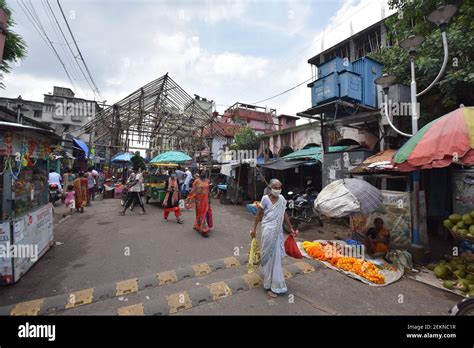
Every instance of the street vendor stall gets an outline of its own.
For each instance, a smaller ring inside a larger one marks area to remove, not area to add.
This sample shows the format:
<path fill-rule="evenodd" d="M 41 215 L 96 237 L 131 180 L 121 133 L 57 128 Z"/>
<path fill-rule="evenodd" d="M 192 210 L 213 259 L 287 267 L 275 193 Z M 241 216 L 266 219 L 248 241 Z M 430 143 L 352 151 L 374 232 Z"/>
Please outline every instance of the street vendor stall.
<path fill-rule="evenodd" d="M 0 191 L 1 195 L 0 216 L 0 284 L 7 284 L 17 282 L 49 248 L 53 240 L 53 210 L 49 202 L 48 181 L 48 173 L 49 159 L 53 160 L 52 145 L 60 139 L 49 130 L 20 124 L 5 122 L 0 122 Z"/>
<path fill-rule="evenodd" d="M 161 204 L 163 203 L 166 194 L 165 187 L 167 178 L 168 180 L 168 175 L 164 174 L 165 170 L 174 168 L 178 167 L 178 164 L 172 163 L 151 163 L 152 167 L 159 168 L 155 173 L 148 174 L 145 178 L 145 195 L 146 203 L 149 203 L 151 199 Z"/>

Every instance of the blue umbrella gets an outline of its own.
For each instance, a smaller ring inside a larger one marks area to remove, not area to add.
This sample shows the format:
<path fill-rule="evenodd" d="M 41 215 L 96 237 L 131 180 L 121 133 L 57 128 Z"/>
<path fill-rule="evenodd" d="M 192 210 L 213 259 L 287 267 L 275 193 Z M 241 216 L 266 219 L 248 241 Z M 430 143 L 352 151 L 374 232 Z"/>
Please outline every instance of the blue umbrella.
<path fill-rule="evenodd" d="M 176 163 L 180 164 L 190 160 L 192 160 L 192 158 L 186 154 L 182 152 L 176 151 L 169 151 L 160 154 L 152 159 L 149 163 Z"/>
<path fill-rule="evenodd" d="M 122 153 L 118 154 L 112 158 L 111 162 L 115 162 L 113 163 L 120 162 L 130 162 L 130 161 L 133 156 L 133 154 L 126 152 L 127 153 Z"/>

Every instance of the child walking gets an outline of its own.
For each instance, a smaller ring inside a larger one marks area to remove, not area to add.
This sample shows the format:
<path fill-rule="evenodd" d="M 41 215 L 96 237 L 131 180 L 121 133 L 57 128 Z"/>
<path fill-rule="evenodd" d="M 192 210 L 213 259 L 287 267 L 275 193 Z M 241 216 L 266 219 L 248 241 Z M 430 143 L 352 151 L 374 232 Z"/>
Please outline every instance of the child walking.
<path fill-rule="evenodd" d="M 65 194 L 65 201 L 64 199 L 65 207 L 65 212 L 63 215 L 63 217 L 70 214 L 74 211 L 75 207 L 75 193 L 73 185 L 68 185 L 67 190 Z"/>

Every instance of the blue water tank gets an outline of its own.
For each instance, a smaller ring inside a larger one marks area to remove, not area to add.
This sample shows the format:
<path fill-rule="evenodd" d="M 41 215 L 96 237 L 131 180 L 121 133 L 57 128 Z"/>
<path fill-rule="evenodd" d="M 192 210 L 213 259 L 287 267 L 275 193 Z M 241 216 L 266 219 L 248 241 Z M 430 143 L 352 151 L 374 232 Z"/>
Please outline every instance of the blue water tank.
<path fill-rule="evenodd" d="M 348 71 L 352 71 L 352 65 L 350 61 L 346 58 L 336 57 L 333 58 L 321 64 L 317 65 L 318 73 L 318 78 L 321 78 L 326 76 L 334 72 L 338 73 L 346 70 Z"/>
<path fill-rule="evenodd" d="M 348 71 L 343 72 L 339 73 L 339 97 L 350 102 L 355 103 L 361 103 L 362 99 L 362 79 L 360 75 L 356 73 Z"/>
<path fill-rule="evenodd" d="M 313 83 L 311 92 L 312 98 L 312 106 L 315 106 L 324 102 L 339 98 L 339 94 L 338 75 L 335 71 L 326 76 L 317 80 Z"/>
<path fill-rule="evenodd" d="M 362 79 L 362 104 L 376 108 L 377 108 L 377 89 L 374 81 L 382 75 L 382 71 L 383 65 L 375 60 L 368 57 L 364 57 L 359 59 L 352 62 L 352 71 L 359 74 Z"/>

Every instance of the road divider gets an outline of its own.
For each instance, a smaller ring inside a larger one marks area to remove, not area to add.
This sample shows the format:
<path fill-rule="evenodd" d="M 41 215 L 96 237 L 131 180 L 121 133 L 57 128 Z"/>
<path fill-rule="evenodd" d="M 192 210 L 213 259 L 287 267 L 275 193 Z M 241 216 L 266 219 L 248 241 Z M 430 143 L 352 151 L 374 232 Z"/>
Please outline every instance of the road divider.
<path fill-rule="evenodd" d="M 163 296 L 157 299 L 120 308 L 116 311 L 119 316 L 135 315 L 133 316 L 152 315 L 168 315 L 173 314 L 208 303 L 214 302 L 251 289 L 263 286 L 263 280 L 260 274 L 255 272 L 240 276 L 191 289 L 192 290 L 178 292 L 167 296 Z M 289 279 L 301 275 L 314 272 L 316 268 L 308 261 L 300 261 L 283 267 L 285 279 Z"/>
<path fill-rule="evenodd" d="M 238 257 L 229 257 L 215 260 L 190 266 L 183 267 L 138 278 L 134 278 L 87 289 L 80 290 L 67 294 L 58 295 L 50 297 L 27 301 L 0 307 L 0 316 L 30 316 L 45 315 L 56 312 L 75 308 L 115 297 L 124 296 L 141 291 L 147 288 L 162 286 L 184 280 L 209 274 L 216 271 L 239 267 L 248 263 L 248 255 L 242 255 Z M 139 312 L 138 306 L 132 310 Z M 182 306 L 176 306 L 177 311 Z"/>

